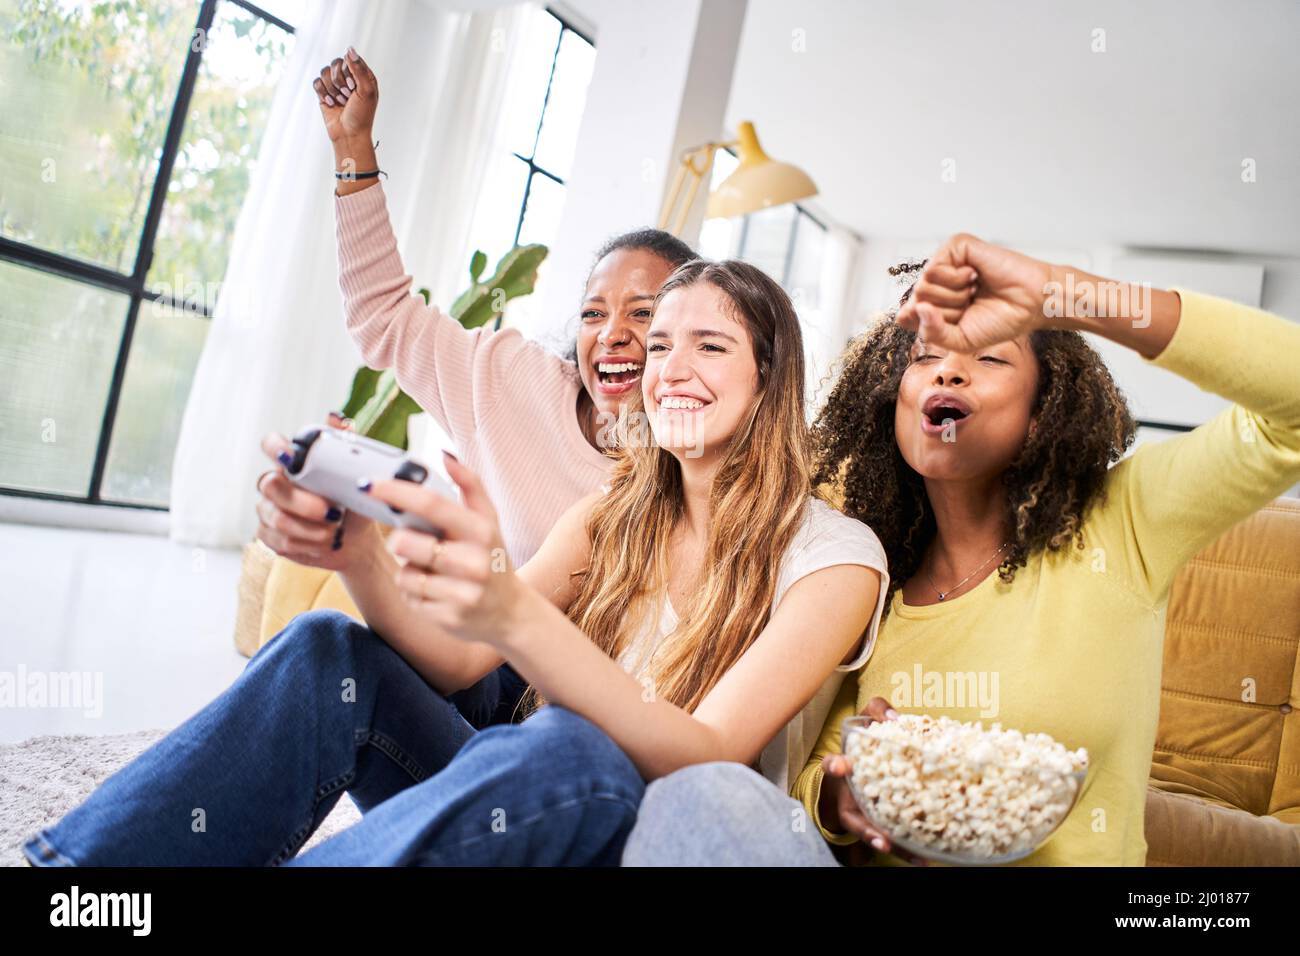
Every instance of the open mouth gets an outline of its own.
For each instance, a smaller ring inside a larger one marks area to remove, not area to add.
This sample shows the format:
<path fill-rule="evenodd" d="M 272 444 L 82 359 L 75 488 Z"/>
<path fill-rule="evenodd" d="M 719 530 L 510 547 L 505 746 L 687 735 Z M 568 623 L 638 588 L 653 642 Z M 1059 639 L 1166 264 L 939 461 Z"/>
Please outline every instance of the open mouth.
<path fill-rule="evenodd" d="M 962 403 L 948 396 L 935 396 L 926 402 L 922 410 L 922 428 L 928 433 L 939 433 L 950 424 L 954 425 L 967 419 L 972 412 Z"/>
<path fill-rule="evenodd" d="M 643 366 L 636 362 L 622 362 L 618 363 L 598 362 L 596 366 L 598 388 L 603 394 L 614 395 L 620 394 L 630 391 L 640 380 Z"/>
<path fill-rule="evenodd" d="M 967 417 L 967 413 L 954 406 L 941 405 L 930 411 L 926 416 L 932 425 L 943 425 L 947 420 L 959 421 Z"/>

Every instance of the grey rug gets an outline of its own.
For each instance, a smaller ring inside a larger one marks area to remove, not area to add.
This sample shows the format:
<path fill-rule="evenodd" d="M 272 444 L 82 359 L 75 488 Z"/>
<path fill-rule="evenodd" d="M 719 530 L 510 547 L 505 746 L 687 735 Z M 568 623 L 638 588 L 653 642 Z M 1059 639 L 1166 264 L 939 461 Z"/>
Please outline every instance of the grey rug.
<path fill-rule="evenodd" d="M 38 736 L 16 744 L 0 745 L 0 866 L 28 866 L 21 850 L 22 845 L 35 831 L 53 823 L 82 802 L 104 780 L 166 733 L 160 729 L 108 736 Z M 304 847 L 309 848 L 360 819 L 360 813 L 345 794 Z"/>

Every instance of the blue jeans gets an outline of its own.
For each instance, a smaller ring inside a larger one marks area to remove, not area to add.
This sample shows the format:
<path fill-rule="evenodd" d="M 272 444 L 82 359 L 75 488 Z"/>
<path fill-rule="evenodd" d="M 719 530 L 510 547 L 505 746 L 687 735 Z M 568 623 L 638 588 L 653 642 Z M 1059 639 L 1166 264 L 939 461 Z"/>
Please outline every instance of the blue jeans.
<path fill-rule="evenodd" d="M 623 866 L 794 866 L 835 867 L 839 864 L 802 805 L 752 769 L 739 763 L 715 762 L 689 766 L 651 782 L 646 789 L 636 824 L 625 844 L 622 861 Z"/>
<path fill-rule="evenodd" d="M 644 791 L 644 781 L 627 756 L 600 728 L 568 709 L 547 705 L 520 724 L 503 723 L 477 730 L 458 709 L 461 705 L 482 721 L 508 711 L 517 678 L 500 671 L 449 699 L 430 687 L 413 668 L 372 630 L 336 610 L 302 613 L 258 651 L 223 694 L 106 780 L 84 803 L 28 840 L 23 851 L 32 865 L 617 865 Z M 346 791 L 364 815 L 360 821 L 297 857 L 298 851 Z"/>

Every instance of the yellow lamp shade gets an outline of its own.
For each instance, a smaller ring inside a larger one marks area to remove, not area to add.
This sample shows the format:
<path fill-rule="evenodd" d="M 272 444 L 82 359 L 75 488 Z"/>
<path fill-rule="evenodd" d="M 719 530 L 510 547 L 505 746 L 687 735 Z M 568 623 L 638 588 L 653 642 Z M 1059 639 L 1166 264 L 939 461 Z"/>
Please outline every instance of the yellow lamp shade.
<path fill-rule="evenodd" d="M 761 148 L 751 122 L 740 123 L 738 134 L 739 165 L 708 197 L 707 218 L 740 216 L 762 209 L 807 198 L 817 194 L 817 188 L 809 176 L 796 166 L 771 159 Z"/>

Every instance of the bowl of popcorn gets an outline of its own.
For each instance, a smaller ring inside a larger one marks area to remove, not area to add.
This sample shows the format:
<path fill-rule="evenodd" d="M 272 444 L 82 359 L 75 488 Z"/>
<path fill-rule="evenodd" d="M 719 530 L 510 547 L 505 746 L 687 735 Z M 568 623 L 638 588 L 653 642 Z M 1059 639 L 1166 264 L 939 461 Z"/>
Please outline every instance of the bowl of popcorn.
<path fill-rule="evenodd" d="M 934 862 L 990 865 L 1007 863 L 1027 857 L 1050 837 L 1073 809 L 1086 778 L 1088 758 L 1085 749 L 1070 750 L 1046 734 L 1005 730 L 996 722 L 988 730 L 980 723 L 961 722 L 947 717 L 905 714 L 883 723 L 864 716 L 849 717 L 843 725 L 844 752 L 850 762 L 849 788 L 866 817 L 898 847 Z"/>

